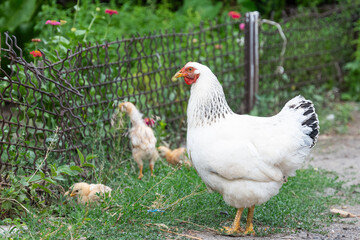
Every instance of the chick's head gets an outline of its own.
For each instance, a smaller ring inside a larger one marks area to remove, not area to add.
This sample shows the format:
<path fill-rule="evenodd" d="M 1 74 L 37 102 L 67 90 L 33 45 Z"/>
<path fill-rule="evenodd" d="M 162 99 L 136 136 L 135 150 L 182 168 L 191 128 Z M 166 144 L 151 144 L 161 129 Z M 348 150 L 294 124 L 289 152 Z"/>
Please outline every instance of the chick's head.
<path fill-rule="evenodd" d="M 89 184 L 88 184 L 84 182 L 80 182 L 82 183 L 77 183 L 73 185 L 72 191 L 70 195 L 72 197 L 79 196 L 83 196 L 88 194 L 89 192 Z"/>
<path fill-rule="evenodd" d="M 159 146 L 158 149 L 159 153 L 161 157 L 165 157 L 166 154 L 169 150 L 170 149 L 164 146 Z"/>
<path fill-rule="evenodd" d="M 132 111 L 135 107 L 131 102 L 122 102 L 124 103 L 120 103 L 118 106 L 120 110 L 120 111 L 125 112 L 129 115 L 130 115 Z"/>

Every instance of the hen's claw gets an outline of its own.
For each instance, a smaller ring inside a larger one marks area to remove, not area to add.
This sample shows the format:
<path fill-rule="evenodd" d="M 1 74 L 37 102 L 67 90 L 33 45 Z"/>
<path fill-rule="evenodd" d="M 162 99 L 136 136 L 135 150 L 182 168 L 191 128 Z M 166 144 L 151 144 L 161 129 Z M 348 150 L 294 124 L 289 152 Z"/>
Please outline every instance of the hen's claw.
<path fill-rule="evenodd" d="M 230 227 L 223 227 L 223 230 L 226 235 L 237 235 L 245 232 L 244 231 L 240 226 L 238 228 Z"/>
<path fill-rule="evenodd" d="M 224 230 L 225 234 L 230 235 L 235 235 L 241 233 L 245 232 L 244 231 L 240 226 L 240 221 L 242 213 L 244 209 L 245 208 L 239 208 L 237 211 L 232 227 L 224 227 Z"/>
<path fill-rule="evenodd" d="M 247 226 L 244 232 L 245 235 L 248 235 L 255 236 L 255 232 L 253 228 L 253 227 L 252 223 L 250 226 Z"/>

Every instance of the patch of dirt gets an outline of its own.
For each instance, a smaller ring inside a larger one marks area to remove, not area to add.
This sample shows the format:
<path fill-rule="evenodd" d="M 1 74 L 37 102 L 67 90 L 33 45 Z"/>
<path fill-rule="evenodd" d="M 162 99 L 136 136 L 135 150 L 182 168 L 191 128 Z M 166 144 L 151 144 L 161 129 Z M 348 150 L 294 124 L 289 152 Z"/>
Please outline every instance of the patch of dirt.
<path fill-rule="evenodd" d="M 310 161 L 305 165 L 336 172 L 339 176 L 339 179 L 345 182 L 344 188 L 360 184 L 360 112 L 357 108 L 353 114 L 353 120 L 348 126 L 348 133 L 343 135 L 320 135 L 317 145 L 313 150 L 310 156 Z M 328 234 L 324 235 L 303 231 L 291 234 L 277 234 L 266 237 L 232 237 L 220 235 L 210 232 L 205 232 L 193 231 L 189 232 L 190 235 L 198 237 L 202 239 L 217 240 L 253 239 L 262 239 L 266 240 L 285 239 L 297 240 L 302 239 L 329 239 L 333 240 L 342 239 L 352 239 L 360 240 L 360 217 L 356 218 L 343 218 L 338 221 L 331 224 L 323 229 Z M 345 203 L 341 206 L 332 206 L 335 208 L 343 210 L 354 214 L 360 216 L 360 205 L 356 205 L 352 206 Z M 336 191 L 333 189 L 329 189 L 328 194 L 332 194 Z M 360 191 L 360 188 L 356 190 Z"/>

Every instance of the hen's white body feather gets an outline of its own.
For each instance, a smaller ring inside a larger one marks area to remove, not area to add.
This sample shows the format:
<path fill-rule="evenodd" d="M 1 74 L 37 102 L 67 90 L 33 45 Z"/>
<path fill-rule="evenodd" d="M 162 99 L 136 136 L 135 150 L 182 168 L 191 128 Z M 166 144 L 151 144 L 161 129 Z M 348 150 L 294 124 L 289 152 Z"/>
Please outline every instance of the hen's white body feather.
<path fill-rule="evenodd" d="M 296 106 L 306 99 L 300 96 L 296 97 L 288 102 L 280 113 L 271 117 L 258 117 L 246 115 L 240 115 L 233 113 L 227 104 L 220 84 L 213 73 L 206 66 L 199 64 L 195 67 L 201 72 L 196 84 L 192 85 L 188 109 L 188 119 L 187 146 L 189 155 L 198 173 L 209 189 L 220 193 L 228 204 L 237 208 L 248 207 L 266 202 L 273 196 L 277 194 L 286 177 L 294 175 L 296 169 L 300 168 L 315 141 L 308 134 L 312 131 L 312 127 L 302 124 L 310 117 L 303 114 L 308 110 Z"/>

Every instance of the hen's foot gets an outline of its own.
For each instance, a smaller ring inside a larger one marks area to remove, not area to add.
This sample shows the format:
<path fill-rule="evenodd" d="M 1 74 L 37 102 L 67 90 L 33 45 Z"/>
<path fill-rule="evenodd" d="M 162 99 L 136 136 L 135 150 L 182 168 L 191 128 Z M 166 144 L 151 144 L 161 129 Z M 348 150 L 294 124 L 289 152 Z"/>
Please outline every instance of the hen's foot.
<path fill-rule="evenodd" d="M 245 232 L 244 231 L 241 227 L 236 228 L 232 227 L 223 227 L 223 230 L 226 235 L 238 235 Z"/>
<path fill-rule="evenodd" d="M 255 236 L 255 232 L 253 228 L 253 225 L 251 224 L 248 226 L 247 226 L 244 232 L 245 235 L 248 235 Z"/>
<path fill-rule="evenodd" d="M 244 209 L 245 208 L 239 208 L 237 211 L 234 221 L 232 225 L 232 227 L 224 227 L 224 230 L 225 234 L 230 235 L 236 235 L 240 233 L 243 233 L 244 231 L 240 226 L 240 221 L 242 213 Z"/>

